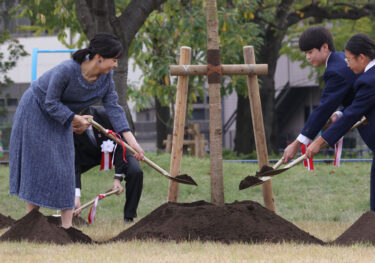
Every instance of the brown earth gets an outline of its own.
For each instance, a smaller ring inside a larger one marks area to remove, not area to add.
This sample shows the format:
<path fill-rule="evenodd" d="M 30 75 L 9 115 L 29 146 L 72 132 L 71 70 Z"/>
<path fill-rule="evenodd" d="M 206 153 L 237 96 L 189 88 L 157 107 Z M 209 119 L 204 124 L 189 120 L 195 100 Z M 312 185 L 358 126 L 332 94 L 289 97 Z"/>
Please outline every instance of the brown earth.
<path fill-rule="evenodd" d="M 150 239 L 161 241 L 191 241 L 195 240 L 228 243 L 242 242 L 249 243 L 264 243 L 293 242 L 307 244 L 323 244 L 325 243 L 255 202 L 251 201 L 236 202 L 222 206 L 218 206 L 202 201 L 191 203 L 165 203 L 135 224 L 108 241 L 129 241 L 135 239 L 145 240 Z M 0 214 L 0 222 L 4 220 L 10 223 L 11 228 L 0 237 L 0 241 L 19 241 L 23 240 L 39 243 L 43 242 L 63 245 L 76 242 L 85 243 L 96 243 L 91 238 L 75 228 L 64 229 L 56 225 L 56 222 L 50 222 L 50 217 L 45 216 L 36 210 L 34 210 L 17 221 Z M 340 245 L 351 245 L 357 243 L 367 243 L 375 245 L 375 211 L 369 211 L 364 214 L 340 236 L 329 244 Z"/>
<path fill-rule="evenodd" d="M 9 216 L 4 216 L 4 215 L 0 213 L 0 229 L 1 229 L 11 226 L 16 220 L 13 219 Z"/>
<path fill-rule="evenodd" d="M 263 181 L 258 178 L 255 176 L 249 176 L 245 177 L 240 183 L 239 186 L 239 190 L 241 190 L 245 189 L 254 185 L 256 185 L 263 182 Z"/>
<path fill-rule="evenodd" d="M 79 227 L 83 226 L 87 226 L 90 224 L 81 217 L 79 216 L 73 216 L 72 223 L 73 226 Z M 49 223 L 52 223 L 58 226 L 61 226 L 61 217 L 59 216 L 54 216 L 50 215 L 52 216 L 47 216 L 47 219 Z"/>
<path fill-rule="evenodd" d="M 35 209 L 14 223 L 11 228 L 7 231 L 0 237 L 0 241 L 19 241 L 23 240 L 40 243 L 46 242 L 47 243 L 51 243 L 63 245 L 75 242 L 86 243 L 93 243 L 90 237 L 84 234 L 80 231 L 72 227 L 68 229 L 65 229 L 56 225 L 56 224 L 48 222 L 48 218 Z"/>
<path fill-rule="evenodd" d="M 342 234 L 335 240 L 330 244 L 339 245 L 351 245 L 357 243 L 367 243 L 375 245 L 375 211 L 369 211 L 364 213 L 361 217 Z"/>
<path fill-rule="evenodd" d="M 171 240 L 180 241 L 188 241 L 193 240 L 223 242 L 223 243 L 244 242 L 257 243 L 270 242 L 274 243 L 283 242 L 293 242 L 309 244 L 324 244 L 324 242 L 316 238 L 257 203 L 252 201 L 248 201 L 236 202 L 222 206 L 218 206 L 202 201 L 191 203 L 165 203 L 135 224 L 109 241 L 129 241 L 135 239 L 153 239 L 163 241 Z"/>

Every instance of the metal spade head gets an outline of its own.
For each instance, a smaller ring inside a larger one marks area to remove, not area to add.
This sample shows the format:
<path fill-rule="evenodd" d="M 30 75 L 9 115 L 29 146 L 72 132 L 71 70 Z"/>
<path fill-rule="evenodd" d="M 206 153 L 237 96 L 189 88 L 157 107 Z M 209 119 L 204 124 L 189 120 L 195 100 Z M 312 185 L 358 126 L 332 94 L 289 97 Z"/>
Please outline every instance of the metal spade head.
<path fill-rule="evenodd" d="M 273 169 L 262 173 L 258 173 L 257 172 L 256 177 L 260 178 L 261 177 L 270 176 L 274 176 L 283 172 L 287 170 L 292 167 L 287 167 L 289 168 L 284 168 L 273 170 Z"/>
<path fill-rule="evenodd" d="M 169 179 L 179 183 L 191 185 L 193 185 L 197 186 L 197 184 L 191 177 L 186 174 L 181 174 L 183 175 L 178 175 L 175 177 L 170 176 Z"/>
<path fill-rule="evenodd" d="M 258 185 L 263 183 L 264 181 L 255 176 L 247 176 L 240 182 L 239 186 L 239 190 L 242 190 L 248 188 L 252 186 Z"/>

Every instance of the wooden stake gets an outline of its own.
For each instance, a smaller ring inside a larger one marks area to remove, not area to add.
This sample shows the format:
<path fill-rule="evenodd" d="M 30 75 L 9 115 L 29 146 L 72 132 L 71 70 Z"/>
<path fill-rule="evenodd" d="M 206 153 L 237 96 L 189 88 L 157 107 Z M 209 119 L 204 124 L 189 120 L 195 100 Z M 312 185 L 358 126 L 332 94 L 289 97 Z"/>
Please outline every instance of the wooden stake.
<path fill-rule="evenodd" d="M 184 129 L 185 123 L 186 111 L 189 76 L 178 76 L 177 92 L 176 97 L 174 122 L 172 142 L 172 147 L 170 167 L 170 176 L 175 177 L 180 173 L 183 150 Z M 182 65 L 190 64 L 191 60 L 191 48 L 184 46 L 180 48 L 180 57 L 179 64 Z M 178 194 L 178 183 L 171 181 L 169 182 L 168 197 L 168 202 L 177 202 Z"/>
<path fill-rule="evenodd" d="M 247 82 L 250 104 L 253 127 L 257 153 L 258 159 L 259 168 L 263 167 L 264 165 L 268 165 L 268 154 L 262 113 L 262 109 L 260 99 L 258 83 L 257 75 L 247 75 Z M 271 180 L 270 180 L 262 184 L 263 196 L 264 202 L 266 207 L 270 210 L 275 212 L 275 208 Z M 255 64 L 255 57 L 254 50 L 253 46 L 245 46 L 243 49 L 245 64 Z"/>
<path fill-rule="evenodd" d="M 223 169 L 222 166 L 222 121 L 221 116 L 222 112 L 220 88 L 221 86 L 221 78 L 220 55 L 219 44 L 218 27 L 217 4 L 216 0 L 206 0 L 206 10 L 207 32 L 207 62 L 208 72 L 207 72 L 209 88 L 209 110 L 210 122 L 209 120 L 210 140 L 210 162 L 211 184 L 211 203 L 218 205 L 224 205 Z"/>

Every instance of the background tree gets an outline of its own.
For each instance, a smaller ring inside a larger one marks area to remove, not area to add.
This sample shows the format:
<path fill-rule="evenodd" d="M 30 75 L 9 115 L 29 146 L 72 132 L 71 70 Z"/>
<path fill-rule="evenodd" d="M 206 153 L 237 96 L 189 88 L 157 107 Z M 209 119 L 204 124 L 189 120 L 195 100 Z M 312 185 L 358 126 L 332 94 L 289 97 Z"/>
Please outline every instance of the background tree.
<path fill-rule="evenodd" d="M 169 127 L 158 128 L 158 148 L 162 148 L 162 142 L 166 136 L 165 130 L 172 128 L 172 124 L 168 121 L 173 115 L 173 101 L 176 90 L 176 78 L 169 80 L 169 65 L 178 63 L 178 51 L 181 46 L 188 46 L 192 48 L 192 64 L 206 64 L 206 25 L 204 3 L 196 0 L 185 0 L 176 5 L 176 1 L 168 1 L 163 4 L 162 8 L 151 14 L 136 36 L 132 52 L 134 60 L 144 74 L 141 85 L 131 85 L 130 91 L 133 98 L 137 98 L 137 106 L 141 108 L 150 107 L 150 100 L 154 98 L 154 106 L 161 104 L 164 110 L 162 112 L 156 107 L 157 122 L 164 122 Z M 242 47 L 250 43 L 257 47 L 261 42 L 257 35 L 259 35 L 259 27 L 250 20 L 249 12 L 244 14 L 241 10 L 250 7 L 253 1 L 241 1 L 236 8 L 227 8 L 227 1 L 219 0 L 220 37 L 221 45 L 221 57 L 222 63 L 233 64 L 243 64 Z M 192 102 L 203 101 L 208 92 L 205 83 L 206 77 L 189 77 L 189 104 L 190 114 Z M 244 77 L 223 78 L 222 95 L 229 94 L 235 90 L 245 97 L 247 92 L 246 82 Z M 251 126 L 245 129 L 250 131 Z"/>
<path fill-rule="evenodd" d="M 10 33 L 12 15 L 10 11 L 13 5 L 13 1 L 7 0 L 0 0 L 0 66 L 0 93 L 3 93 L 5 88 L 9 87 L 14 81 L 8 77 L 9 71 L 15 67 L 19 59 L 24 56 L 28 55 L 21 44 L 17 40 L 16 38 L 12 37 L 11 32 Z M 4 138 L 9 138 L 11 127 L 11 123 L 1 123 L 1 130 Z M 0 107 L 0 114 L 5 115 L 8 111 L 4 102 Z M 7 149 L 8 147 L 9 140 L 5 139 L 2 146 Z"/>
<path fill-rule="evenodd" d="M 144 109 L 150 107 L 153 103 L 156 113 L 157 135 L 157 148 L 164 148 L 163 141 L 171 131 L 173 126 L 172 121 L 174 114 L 174 102 L 176 91 L 177 78 L 170 79 L 169 74 L 169 65 L 175 64 L 179 56 L 178 51 L 181 46 L 188 46 L 192 48 L 192 64 L 203 63 L 204 55 L 201 48 L 206 46 L 205 41 L 205 16 L 201 1 L 182 1 L 177 6 L 175 1 L 169 0 L 163 4 L 162 8 L 151 14 L 136 36 L 132 52 L 136 65 L 138 65 L 144 74 L 140 85 L 132 85 L 131 92 L 132 97 L 137 98 L 137 106 Z M 189 93 L 189 104 L 205 97 L 203 77 L 190 78 Z M 190 32 L 197 32 L 193 34 Z"/>
<path fill-rule="evenodd" d="M 127 113 L 129 124 L 134 127 L 126 99 L 127 95 L 127 83 L 128 65 L 129 49 L 136 34 L 139 29 L 153 10 L 157 9 L 165 0 L 80 0 L 62 0 L 58 1 L 38 0 L 21 0 L 19 9 L 22 10 L 21 15 L 30 18 L 34 25 L 25 28 L 39 34 L 45 31 L 50 33 L 57 32 L 59 39 L 70 47 L 76 46 L 80 47 L 87 37 L 89 39 L 99 32 L 109 32 L 115 34 L 120 40 L 124 48 L 123 56 L 119 60 L 118 68 L 114 72 L 114 78 L 117 92 L 119 96 L 119 104 L 123 106 Z M 69 42 L 67 33 L 67 29 L 69 29 L 73 37 L 78 34 L 80 36 L 77 42 L 68 45 Z"/>
<path fill-rule="evenodd" d="M 345 37 L 345 42 L 349 36 L 355 33 L 350 26 L 356 23 L 343 22 L 342 20 L 336 21 L 335 20 L 342 19 L 354 21 L 364 17 L 372 18 L 375 11 L 374 1 L 368 1 L 365 3 L 349 1 L 304 1 L 286 0 L 276 1 L 270 0 L 268 1 L 257 1 L 254 9 L 246 10 L 251 12 L 250 19 L 260 27 L 261 31 L 260 36 L 263 40 L 257 58 L 257 63 L 263 63 L 268 64 L 268 70 L 269 74 L 259 78 L 262 83 L 261 94 L 263 113 L 265 124 L 266 136 L 269 147 L 271 146 L 274 151 L 277 151 L 277 138 L 278 130 L 275 124 L 274 118 L 275 114 L 275 84 L 274 79 L 276 68 L 276 63 L 283 45 L 288 38 L 288 33 L 292 34 L 290 38 L 294 36 L 293 32 L 301 26 L 308 26 L 319 23 L 328 26 L 333 23 L 333 32 L 335 38 L 338 32 L 346 32 Z M 250 114 L 249 117 L 243 119 L 243 126 L 250 126 Z M 246 138 L 242 137 L 238 142 L 248 142 L 252 138 Z M 238 108 L 237 112 L 244 112 L 247 108 L 242 109 Z M 237 1 L 232 1 L 235 7 Z"/>
<path fill-rule="evenodd" d="M 170 98 L 174 97 L 175 83 L 169 79 L 167 65 L 176 63 L 178 46 L 187 45 L 193 47 L 193 60 L 198 61 L 205 57 L 205 23 L 203 9 L 204 1 L 192 0 L 169 1 L 163 0 L 124 0 L 113 1 L 63 0 L 57 1 L 35 0 L 21 0 L 20 5 L 28 7 L 21 13 L 34 21 L 33 29 L 37 32 L 58 32 L 58 36 L 68 43 L 66 33 L 68 27 L 72 33 L 84 32 L 87 38 L 100 31 L 113 32 L 120 38 L 125 48 L 125 53 L 115 74 L 116 87 L 120 97 L 120 102 L 128 112 L 126 101 L 128 57 L 132 48 L 131 43 L 140 29 L 138 46 L 134 44 L 134 53 L 137 63 L 144 71 L 143 86 L 138 90 L 133 90 L 132 95 L 146 102 L 151 98 L 159 108 L 158 115 L 161 122 L 167 127 L 171 109 Z M 242 45 L 254 45 L 257 53 L 257 63 L 264 63 L 269 65 L 269 75 L 259 77 L 261 84 L 261 95 L 267 142 L 269 147 L 277 151 L 277 139 L 278 129 L 274 120 L 275 88 L 274 78 L 277 60 L 282 52 L 290 52 L 284 45 L 306 26 L 319 23 L 331 25 L 335 37 L 345 36 L 345 41 L 358 27 L 362 33 L 363 22 L 353 22 L 363 18 L 371 19 L 375 9 L 374 0 L 363 3 L 355 3 L 345 0 L 339 2 L 335 1 L 269 0 L 263 1 L 241 0 L 218 0 L 221 49 L 221 63 L 243 63 Z M 235 140 L 235 149 L 240 153 L 248 153 L 254 150 L 250 111 L 243 78 L 232 78 L 224 81 L 222 95 L 227 94 L 234 90 L 238 92 L 237 119 L 237 126 Z M 200 79 L 191 79 L 189 102 L 204 94 L 204 87 Z M 146 20 L 153 10 L 158 10 L 146 24 Z M 76 44 L 81 44 L 84 39 L 80 39 Z"/>

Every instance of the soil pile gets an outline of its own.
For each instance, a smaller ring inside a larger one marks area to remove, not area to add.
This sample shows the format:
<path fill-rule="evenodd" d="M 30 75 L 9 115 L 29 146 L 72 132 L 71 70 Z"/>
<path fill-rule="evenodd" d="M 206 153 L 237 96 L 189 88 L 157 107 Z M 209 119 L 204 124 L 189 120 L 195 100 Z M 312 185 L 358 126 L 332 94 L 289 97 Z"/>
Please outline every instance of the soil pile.
<path fill-rule="evenodd" d="M 0 229 L 6 228 L 7 227 L 12 226 L 12 224 L 17 220 L 12 219 L 9 215 L 8 217 L 3 215 L 0 212 Z"/>
<path fill-rule="evenodd" d="M 83 226 L 87 226 L 90 224 L 81 217 L 77 216 L 73 216 L 72 223 L 73 226 L 79 227 Z M 58 226 L 61 226 L 61 217 L 53 216 L 47 216 L 47 219 L 49 223 L 52 223 Z"/>
<path fill-rule="evenodd" d="M 25 240 L 39 243 L 44 242 L 64 245 L 75 242 L 88 243 L 94 242 L 87 236 L 80 231 L 73 228 L 70 228 L 66 230 L 52 223 L 48 222 L 48 219 L 37 210 L 33 210 L 22 218 L 16 221 L 11 228 L 0 237 L 0 241 L 18 241 Z"/>
<path fill-rule="evenodd" d="M 369 243 L 375 245 L 375 211 L 369 211 L 364 214 L 351 226 L 341 235 L 334 241 L 333 240 L 332 244 L 337 245 L 351 245 L 357 243 Z"/>
<path fill-rule="evenodd" d="M 213 241 L 226 243 L 239 242 L 246 242 L 255 243 L 270 242 L 274 243 L 286 241 L 291 241 L 301 243 L 305 243 L 324 244 L 324 242 L 314 237 L 257 203 L 252 201 L 248 201 L 236 202 L 222 206 L 218 206 L 202 201 L 191 203 L 166 203 L 156 209 L 133 226 L 122 232 L 110 241 L 127 241 L 135 239 L 154 239 L 164 241 L 170 240 L 181 241 L 199 240 L 202 241 Z"/>

